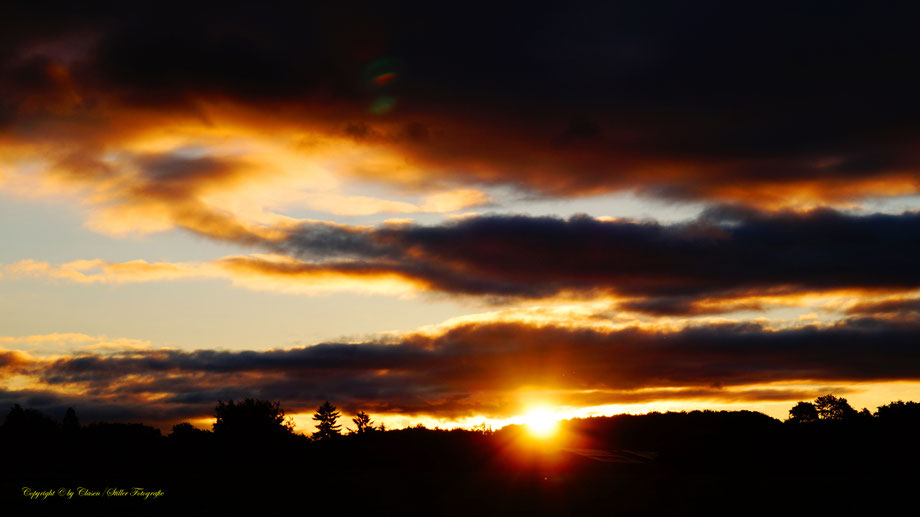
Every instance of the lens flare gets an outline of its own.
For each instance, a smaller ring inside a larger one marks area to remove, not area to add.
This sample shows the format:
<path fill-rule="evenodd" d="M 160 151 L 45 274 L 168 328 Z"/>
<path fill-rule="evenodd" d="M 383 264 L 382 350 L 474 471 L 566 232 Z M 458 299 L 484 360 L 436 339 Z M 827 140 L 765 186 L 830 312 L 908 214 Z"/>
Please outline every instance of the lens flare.
<path fill-rule="evenodd" d="M 372 79 L 372 83 L 378 86 L 384 86 L 390 83 L 396 78 L 396 73 L 389 72 L 377 76 Z"/>
<path fill-rule="evenodd" d="M 386 96 L 375 99 L 370 108 L 370 113 L 378 115 L 383 115 L 388 113 L 392 111 L 396 103 L 396 98 Z"/>

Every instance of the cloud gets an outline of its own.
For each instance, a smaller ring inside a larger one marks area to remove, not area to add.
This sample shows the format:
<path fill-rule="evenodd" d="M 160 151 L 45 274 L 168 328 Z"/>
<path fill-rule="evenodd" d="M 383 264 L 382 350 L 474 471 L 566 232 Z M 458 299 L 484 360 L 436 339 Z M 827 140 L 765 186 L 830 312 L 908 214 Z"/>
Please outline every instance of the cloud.
<path fill-rule="evenodd" d="M 139 350 L 151 348 L 151 342 L 142 340 L 122 338 L 110 338 L 104 335 L 95 336 L 79 333 L 54 333 L 50 334 L 17 336 L 0 336 L 0 346 L 16 348 L 13 353 L 24 353 L 28 356 L 51 356 L 63 354 L 82 353 L 90 352 L 95 353 L 123 352 L 127 350 Z"/>
<path fill-rule="evenodd" d="M 36 390 L 30 389 L 10 390 L 0 387 L 0 407 L 8 407 L 14 404 L 36 409 L 55 419 L 61 419 L 70 407 L 76 408 L 82 424 L 97 421 L 142 422 L 148 424 L 168 426 L 179 421 L 193 419 L 209 413 L 199 406 L 182 406 L 176 403 L 167 407 L 156 404 L 144 403 L 136 399 L 124 399 L 120 400 L 109 398 L 88 397 L 81 395 L 49 390 Z"/>
<path fill-rule="evenodd" d="M 350 343 L 324 343 L 306 347 L 263 351 L 175 350 L 130 350 L 104 355 L 94 352 L 48 359 L 18 358 L 15 367 L 33 380 L 31 389 L 63 398 L 79 392 L 86 400 L 82 405 L 104 404 L 137 405 L 133 414 L 142 413 L 149 403 L 161 417 L 174 411 L 176 417 L 205 416 L 216 400 L 252 396 L 280 400 L 291 412 L 308 411 L 327 398 L 347 411 L 368 410 L 381 414 L 424 415 L 458 419 L 472 415 L 507 416 L 519 410 L 520 392 L 548 390 L 559 403 L 582 406 L 684 399 L 731 401 L 795 400 L 813 396 L 801 383 L 841 383 L 918 380 L 920 358 L 914 345 L 920 334 L 917 324 L 868 319 L 853 319 L 823 328 L 809 326 L 773 331 L 756 324 L 715 324 L 692 326 L 676 331 L 643 330 L 637 327 L 613 330 L 498 322 L 456 325 L 435 334 L 413 333 L 385 340 Z"/>
<path fill-rule="evenodd" d="M 471 208 L 485 206 L 492 202 L 491 197 L 481 191 L 470 189 L 457 189 L 429 194 L 423 197 L 420 204 L 416 204 L 402 201 L 395 201 L 360 195 L 339 195 L 327 192 L 314 194 L 306 197 L 305 202 L 311 208 L 332 214 L 355 216 L 385 213 L 448 213 Z"/>
<path fill-rule="evenodd" d="M 409 296 L 414 292 L 423 290 L 424 286 L 389 269 L 343 264 L 336 266 L 303 263 L 281 256 L 261 254 L 253 256 L 228 256 L 212 262 L 149 262 L 142 260 L 123 262 L 112 262 L 99 259 L 81 260 L 58 264 L 28 259 L 7 265 L 0 264 L 0 270 L 9 279 L 26 277 L 67 281 L 83 284 L 119 284 L 192 280 L 223 279 L 230 280 L 233 284 L 251 289 L 297 294 L 317 295 L 343 291 Z"/>
<path fill-rule="evenodd" d="M 318 224 L 303 225 L 272 245 L 287 253 L 343 270 L 388 270 L 426 285 L 428 289 L 456 294 L 537 298 L 568 292 L 605 292 L 636 299 L 623 303 L 623 309 L 658 314 L 697 314 L 759 308 L 756 295 L 792 295 L 803 292 L 846 289 L 911 290 L 920 286 L 914 263 L 920 258 L 915 237 L 920 226 L 920 214 L 855 216 L 827 209 L 804 212 L 765 213 L 726 207 L 710 208 L 695 221 L 666 225 L 650 222 L 604 221 L 581 215 L 565 220 L 551 217 L 497 216 L 472 217 L 433 226 L 403 225 L 372 229 Z"/>
<path fill-rule="evenodd" d="M 853 315 L 881 317 L 886 316 L 895 316 L 909 318 L 913 318 L 920 314 L 920 299 L 916 298 L 896 297 L 878 301 L 863 301 L 855 303 L 848 308 L 846 312 Z"/>
<path fill-rule="evenodd" d="M 57 265 L 46 262 L 27 259 L 3 267 L 5 274 L 14 277 L 30 276 L 66 280 L 78 283 L 125 283 L 159 281 L 206 277 L 215 275 L 202 264 L 198 263 L 170 263 L 164 262 L 150 263 L 143 260 L 115 263 L 98 259 L 74 261 Z"/>
<path fill-rule="evenodd" d="M 0 371 L 7 373 L 15 373 L 29 363 L 28 358 L 22 353 L 15 351 L 0 350 Z"/>
<path fill-rule="evenodd" d="M 4 142 L 54 143 L 80 161 L 91 164 L 144 133 L 195 127 L 200 138 L 233 120 L 238 128 L 325 151 L 320 158 L 306 151 L 302 158 L 329 166 L 337 177 L 385 184 L 424 195 L 412 204 L 424 210 L 454 210 L 486 201 L 481 194 L 463 200 L 447 192 L 498 184 L 543 196 L 577 196 L 625 189 L 667 198 L 742 202 L 767 207 L 828 203 L 846 204 L 866 197 L 910 194 L 919 192 L 915 92 L 920 84 L 907 65 L 919 49 L 912 37 L 915 6 L 839 5 L 832 14 L 797 4 L 739 5 L 700 8 L 671 1 L 656 7 L 606 4 L 551 12 L 495 7 L 488 14 L 406 6 L 360 9 L 302 6 L 254 13 L 249 10 L 126 6 L 99 12 L 66 10 L 50 25 L 41 7 L 4 7 L 0 59 L 0 126 Z M 405 201 L 380 200 L 379 210 L 410 210 Z"/>
<path fill-rule="evenodd" d="M 761 212 L 716 206 L 690 222 L 669 224 L 623 220 L 601 220 L 587 217 L 472 216 L 426 227 L 410 223 L 363 227 L 315 221 L 266 230 L 270 239 L 248 233 L 241 241 L 267 249 L 273 253 L 230 256 L 211 262 L 151 263 L 141 260 L 119 263 L 85 259 L 57 265 L 27 259 L 2 268 L 4 276 L 40 276 L 86 283 L 117 283 L 224 277 L 246 287 L 297 292 L 326 292 L 332 290 L 354 290 L 405 295 L 414 292 L 432 292 L 500 300 L 546 299 L 561 296 L 583 298 L 606 297 L 617 302 L 619 310 L 662 316 L 690 316 L 764 309 L 771 306 L 807 303 L 805 295 L 834 292 L 860 297 L 883 293 L 911 293 L 920 287 L 916 264 L 920 259 L 920 213 L 909 212 L 898 215 L 852 215 L 827 209 L 804 212 Z"/>

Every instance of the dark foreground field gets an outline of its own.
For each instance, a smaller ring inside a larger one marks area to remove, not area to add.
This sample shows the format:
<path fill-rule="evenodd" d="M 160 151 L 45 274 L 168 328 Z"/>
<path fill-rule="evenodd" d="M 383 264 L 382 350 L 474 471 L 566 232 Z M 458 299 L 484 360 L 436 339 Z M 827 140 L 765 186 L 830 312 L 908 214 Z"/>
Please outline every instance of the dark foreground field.
<path fill-rule="evenodd" d="M 877 418 L 840 422 L 783 423 L 753 412 L 693 412 L 611 417 L 568 421 L 553 439 L 537 440 L 515 425 L 496 432 L 445 431 L 416 428 L 347 436 L 323 443 L 292 435 L 259 439 L 189 430 L 164 437 L 153 427 L 110 424 L 61 429 L 3 430 L 3 462 L 0 498 L 7 515 L 61 514 L 82 509 L 114 515 L 321 515 L 750 515 L 771 514 L 794 515 L 913 514 L 920 456 L 915 421 L 881 421 Z"/>

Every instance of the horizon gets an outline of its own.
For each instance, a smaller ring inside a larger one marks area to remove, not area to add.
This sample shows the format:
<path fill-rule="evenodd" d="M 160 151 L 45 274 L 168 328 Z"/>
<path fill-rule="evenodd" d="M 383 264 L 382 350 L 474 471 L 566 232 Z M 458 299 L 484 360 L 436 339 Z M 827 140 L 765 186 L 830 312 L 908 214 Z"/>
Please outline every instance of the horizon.
<path fill-rule="evenodd" d="M 538 406 L 531 409 L 528 413 L 500 421 L 489 421 L 485 419 L 473 425 L 474 417 L 464 424 L 455 424 L 440 422 L 404 421 L 397 425 L 376 418 L 370 413 L 370 425 L 375 429 L 383 428 L 392 431 L 421 428 L 438 431 L 452 431 L 456 430 L 496 432 L 511 427 L 531 429 L 531 433 L 541 440 L 551 438 L 557 427 L 575 420 L 653 415 L 703 413 L 752 413 L 765 416 L 779 423 L 789 423 L 793 421 L 793 405 L 780 418 L 763 412 L 747 408 L 715 409 L 708 408 L 649 410 L 642 412 L 602 413 L 588 413 L 569 417 L 555 409 Z M 111 421 L 99 420 L 80 422 L 81 426 L 100 424 L 138 424 L 158 429 L 163 436 L 170 435 L 178 424 L 191 424 L 195 429 L 212 432 L 219 417 L 213 417 L 170 423 L 157 423 L 134 421 Z M 318 413 L 289 413 L 279 404 L 280 413 L 292 433 L 310 438 L 317 430 L 316 424 L 303 425 L 304 420 L 313 419 Z M 880 410 L 887 406 L 898 404 L 917 405 L 914 401 L 893 400 L 872 410 L 852 406 L 846 398 L 829 393 L 825 395 L 838 400 L 843 406 L 851 408 L 854 414 L 868 411 L 871 416 L 877 418 Z M 337 412 L 342 435 L 356 434 L 349 424 L 355 416 Z M 65 414 L 73 409 L 78 422 L 81 418 L 78 408 L 70 407 Z M 242 403 L 251 399 L 257 402 L 278 402 L 247 398 L 235 402 Z M 797 401 L 796 404 L 816 404 L 816 401 Z M 56 421 L 55 415 L 43 414 L 47 418 Z M 28 407 L 20 407 L 25 410 L 35 410 Z"/>

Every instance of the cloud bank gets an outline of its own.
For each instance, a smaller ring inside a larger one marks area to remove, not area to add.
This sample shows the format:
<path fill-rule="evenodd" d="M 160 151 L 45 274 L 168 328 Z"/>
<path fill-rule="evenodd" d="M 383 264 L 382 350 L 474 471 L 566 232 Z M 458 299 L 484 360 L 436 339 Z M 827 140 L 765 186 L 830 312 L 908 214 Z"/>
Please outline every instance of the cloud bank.
<path fill-rule="evenodd" d="M 115 407 L 134 408 L 119 418 L 135 415 L 158 419 L 207 417 L 216 400 L 252 396 L 280 400 L 292 411 L 310 412 L 321 401 L 332 398 L 346 411 L 368 410 L 376 414 L 423 415 L 454 419 L 477 415 L 508 417 L 521 409 L 515 393 L 531 388 L 552 393 L 559 404 L 579 406 L 687 399 L 728 400 L 792 400 L 812 395 L 801 388 L 784 387 L 805 381 L 821 383 L 920 380 L 920 354 L 915 345 L 920 333 L 917 324 L 862 318 L 822 328 L 810 326 L 774 331 L 755 324 L 713 324 L 688 327 L 679 331 L 651 331 L 636 327 L 610 331 L 546 325 L 493 322 L 457 325 L 435 334 L 414 333 L 378 342 L 324 343 L 308 347 L 266 351 L 172 350 L 139 349 L 105 354 L 94 352 L 44 359 L 9 351 L 0 356 L 3 372 L 30 378 L 28 389 L 4 391 L 4 398 L 42 407 L 76 404 L 95 415 Z"/>
<path fill-rule="evenodd" d="M 598 5 L 546 11 L 491 6 L 489 13 L 407 4 L 365 10 L 308 6 L 253 9 L 131 5 L 102 10 L 61 8 L 53 23 L 47 23 L 45 7 L 9 6 L 3 8 L 0 103 L 0 133 L 5 144 L 56 144 L 56 166 L 104 169 L 105 157 L 137 135 L 197 128 L 187 145 L 208 145 L 205 134 L 232 121 L 237 130 L 269 133 L 314 159 L 317 147 L 327 150 L 338 176 L 422 191 L 504 185 L 538 196 L 578 196 L 629 189 L 664 198 L 738 202 L 767 207 L 846 203 L 868 197 L 919 193 L 918 116 L 914 93 L 920 85 L 910 65 L 920 46 L 913 36 L 916 5 L 839 3 L 832 9 L 783 2 L 760 6 L 719 3 L 703 6 L 670 2 L 654 7 L 636 4 Z M 175 197 L 191 193 L 173 179 L 188 178 L 191 190 L 204 183 L 238 182 L 241 164 L 201 159 L 179 163 L 167 156 L 141 159 L 165 186 L 143 194 Z"/>

